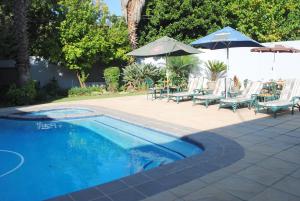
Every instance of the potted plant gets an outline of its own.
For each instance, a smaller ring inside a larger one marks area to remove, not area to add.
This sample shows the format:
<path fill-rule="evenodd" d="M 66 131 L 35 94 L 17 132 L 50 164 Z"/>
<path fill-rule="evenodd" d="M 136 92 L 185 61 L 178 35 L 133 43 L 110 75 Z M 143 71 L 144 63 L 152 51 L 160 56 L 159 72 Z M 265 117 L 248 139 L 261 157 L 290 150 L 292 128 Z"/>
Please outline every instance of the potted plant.
<path fill-rule="evenodd" d="M 209 81 L 208 81 L 207 85 L 209 90 L 213 90 L 215 87 L 216 81 L 218 78 L 223 76 L 225 72 L 226 68 L 226 64 L 224 62 L 216 60 L 208 60 L 205 64 L 205 65 L 207 69 L 207 76 Z"/>
<path fill-rule="evenodd" d="M 235 75 L 233 79 L 233 84 L 232 91 L 235 92 L 239 92 L 240 88 L 241 88 L 241 84 L 237 76 Z"/>

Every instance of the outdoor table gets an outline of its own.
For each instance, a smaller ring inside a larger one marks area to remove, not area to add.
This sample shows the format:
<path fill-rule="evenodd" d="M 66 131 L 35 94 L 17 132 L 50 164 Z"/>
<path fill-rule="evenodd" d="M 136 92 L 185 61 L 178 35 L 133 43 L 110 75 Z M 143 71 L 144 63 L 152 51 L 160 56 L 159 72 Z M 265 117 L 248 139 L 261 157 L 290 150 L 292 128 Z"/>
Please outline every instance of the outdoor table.
<path fill-rule="evenodd" d="M 275 100 L 277 99 L 277 96 L 272 94 L 260 94 L 258 95 L 257 96 L 257 100 L 260 102 L 265 102 Z"/>
<path fill-rule="evenodd" d="M 168 88 L 166 87 L 156 87 L 153 89 L 154 99 L 157 99 L 157 97 L 158 99 L 157 94 L 159 94 L 159 98 L 161 98 L 163 97 L 163 94 L 168 93 Z M 177 87 L 169 87 L 169 93 L 173 93 L 177 91 Z"/>

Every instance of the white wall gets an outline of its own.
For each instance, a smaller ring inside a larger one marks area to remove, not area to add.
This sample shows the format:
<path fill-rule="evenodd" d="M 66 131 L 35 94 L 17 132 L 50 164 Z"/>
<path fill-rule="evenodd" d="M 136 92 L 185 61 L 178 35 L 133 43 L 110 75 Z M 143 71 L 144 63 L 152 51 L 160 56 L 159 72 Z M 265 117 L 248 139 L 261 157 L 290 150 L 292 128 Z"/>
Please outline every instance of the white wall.
<path fill-rule="evenodd" d="M 235 75 L 241 80 L 247 79 L 254 80 L 259 80 L 266 81 L 272 79 L 300 78 L 300 53 L 276 53 L 276 61 L 273 73 L 272 71 L 273 59 L 273 53 L 256 53 L 250 52 L 250 48 L 230 48 L 229 77 L 233 77 Z M 201 51 L 206 52 L 197 55 L 201 61 L 203 61 L 199 68 L 201 69 L 205 68 L 203 63 L 209 60 L 220 60 L 226 63 L 226 49 L 215 50 L 211 50 L 201 49 Z M 263 45 L 268 46 L 272 46 L 276 44 L 281 44 L 283 45 L 300 49 L 300 40 L 298 41 L 290 41 L 267 43 L 263 43 Z M 143 60 L 143 62 L 157 64 L 157 61 L 161 62 L 161 60 L 155 60 L 155 59 L 148 58 Z"/>
<path fill-rule="evenodd" d="M 37 60 L 36 57 L 30 57 L 30 70 L 32 79 L 40 82 L 41 86 L 43 86 L 48 83 L 51 79 L 55 78 L 61 88 L 70 88 L 75 86 L 79 86 L 78 80 L 75 74 L 75 73 L 72 72 L 61 66 L 50 64 L 47 61 L 43 60 Z"/>

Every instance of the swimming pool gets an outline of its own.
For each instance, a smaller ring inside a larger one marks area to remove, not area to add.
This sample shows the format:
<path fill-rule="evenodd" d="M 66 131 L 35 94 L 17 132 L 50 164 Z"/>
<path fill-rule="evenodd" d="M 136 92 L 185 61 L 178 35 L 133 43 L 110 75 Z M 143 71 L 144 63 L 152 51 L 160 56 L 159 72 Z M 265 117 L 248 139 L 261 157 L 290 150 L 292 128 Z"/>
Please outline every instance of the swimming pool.
<path fill-rule="evenodd" d="M 0 195 L 1 201 L 37 201 L 111 181 L 126 176 L 130 175 L 179 160 L 196 154 L 200 154 L 203 150 L 197 146 L 170 136 L 160 133 L 156 131 L 138 126 L 103 115 L 102 116 L 59 120 L 24 120 L 0 119 L 1 130 L 0 135 Z"/>
<path fill-rule="evenodd" d="M 34 117 L 38 118 L 41 117 L 58 118 L 65 117 L 69 115 L 83 115 L 81 114 L 88 115 L 94 112 L 93 111 L 85 108 L 58 108 L 58 109 L 40 110 L 41 111 L 27 112 L 17 113 L 18 116 L 25 117 Z"/>

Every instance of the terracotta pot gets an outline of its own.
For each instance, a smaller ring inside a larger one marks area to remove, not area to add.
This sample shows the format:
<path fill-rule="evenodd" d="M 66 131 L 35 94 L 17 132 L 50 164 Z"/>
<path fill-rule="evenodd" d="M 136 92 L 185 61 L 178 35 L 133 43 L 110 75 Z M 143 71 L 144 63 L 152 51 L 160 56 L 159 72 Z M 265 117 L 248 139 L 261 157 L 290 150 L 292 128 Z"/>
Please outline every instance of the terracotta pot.
<path fill-rule="evenodd" d="M 210 90 L 214 90 L 216 85 L 216 81 L 208 81 L 207 84 L 208 89 Z"/>

